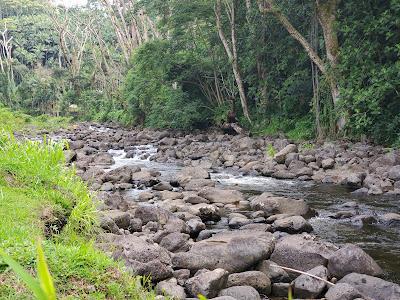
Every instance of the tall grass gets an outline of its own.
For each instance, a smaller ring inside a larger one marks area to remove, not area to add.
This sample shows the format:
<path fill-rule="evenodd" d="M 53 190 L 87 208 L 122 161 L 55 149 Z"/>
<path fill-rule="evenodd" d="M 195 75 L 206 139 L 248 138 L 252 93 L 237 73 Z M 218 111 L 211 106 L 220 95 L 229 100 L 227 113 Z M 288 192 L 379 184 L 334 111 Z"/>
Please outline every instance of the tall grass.
<path fill-rule="evenodd" d="M 61 299 L 68 297 L 68 299 L 154 299 L 154 294 L 145 290 L 138 282 L 137 278 L 131 275 L 119 264 L 115 262 L 104 253 L 94 247 L 93 239 L 97 231 L 97 217 L 96 206 L 85 184 L 75 175 L 74 170 L 65 167 L 63 151 L 64 144 L 45 140 L 41 142 L 18 141 L 9 133 L 2 132 L 0 137 L 0 248 L 9 256 L 28 270 L 33 270 L 37 262 L 36 249 L 36 239 L 43 239 L 43 248 L 47 258 L 50 271 L 54 278 L 55 285 Z M 0 299 L 31 299 L 30 293 L 18 277 L 0 260 Z M 53 223 L 62 224 L 51 236 L 45 237 L 46 228 Z"/>

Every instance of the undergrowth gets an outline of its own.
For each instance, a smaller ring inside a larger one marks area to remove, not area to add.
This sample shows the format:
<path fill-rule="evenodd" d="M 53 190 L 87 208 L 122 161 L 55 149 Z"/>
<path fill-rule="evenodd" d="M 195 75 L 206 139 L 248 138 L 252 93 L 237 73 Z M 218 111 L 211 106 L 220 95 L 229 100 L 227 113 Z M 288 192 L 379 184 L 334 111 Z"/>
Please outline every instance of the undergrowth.
<path fill-rule="evenodd" d="M 0 137 L 0 248 L 25 268 L 33 272 L 36 260 L 36 242 L 38 238 L 44 240 L 43 247 L 56 288 L 59 299 L 154 299 L 153 293 L 147 291 L 140 283 L 139 278 L 133 276 L 124 269 L 122 265 L 114 261 L 103 252 L 95 248 L 92 240 L 97 231 L 96 206 L 84 183 L 75 175 L 74 170 L 64 167 L 63 144 L 46 141 L 41 142 L 17 141 L 11 134 L 3 132 Z M 21 280 L 0 260 L 0 299 L 33 299 Z M 53 226 L 50 237 L 45 234 L 48 226 Z"/>

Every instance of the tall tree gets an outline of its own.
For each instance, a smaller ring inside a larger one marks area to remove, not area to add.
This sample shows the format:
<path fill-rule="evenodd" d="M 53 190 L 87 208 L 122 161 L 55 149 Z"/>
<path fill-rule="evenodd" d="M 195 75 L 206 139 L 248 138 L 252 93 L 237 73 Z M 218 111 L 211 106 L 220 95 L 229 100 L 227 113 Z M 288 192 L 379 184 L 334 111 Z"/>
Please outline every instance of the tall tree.
<path fill-rule="evenodd" d="M 215 8 L 216 23 L 219 36 L 223 45 L 230 62 L 231 62 L 232 68 L 236 82 L 239 93 L 242 108 L 244 116 L 251 122 L 248 106 L 247 97 L 245 91 L 241 73 L 239 66 L 238 57 L 237 43 L 236 32 L 236 0 L 228 0 L 224 1 L 224 5 L 227 16 L 229 21 L 231 34 L 230 35 L 230 44 L 226 37 L 223 29 L 222 20 L 222 7 L 221 0 L 217 0 Z"/>

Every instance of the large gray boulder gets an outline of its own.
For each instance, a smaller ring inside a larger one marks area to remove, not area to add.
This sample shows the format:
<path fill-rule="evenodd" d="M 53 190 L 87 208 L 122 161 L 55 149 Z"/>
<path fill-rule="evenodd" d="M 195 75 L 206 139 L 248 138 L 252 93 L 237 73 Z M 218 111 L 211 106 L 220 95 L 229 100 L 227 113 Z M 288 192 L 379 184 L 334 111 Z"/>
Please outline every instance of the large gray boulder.
<path fill-rule="evenodd" d="M 185 286 L 187 291 L 190 296 L 195 297 L 200 294 L 208 298 L 216 297 L 221 289 L 222 290 L 226 285 L 228 277 L 228 272 L 223 269 L 218 268 L 212 271 L 208 271 L 202 272 L 198 275 L 191 278 L 187 280 Z"/>
<path fill-rule="evenodd" d="M 284 218 L 276 220 L 273 224 L 273 227 L 275 230 L 289 233 L 294 234 L 294 233 L 311 232 L 313 229 L 310 223 L 300 216 L 292 216 L 290 217 Z"/>
<path fill-rule="evenodd" d="M 341 278 L 350 273 L 358 273 L 365 274 L 373 276 L 378 276 L 383 274 L 382 270 L 374 260 L 366 253 L 360 248 L 354 245 L 350 244 L 338 250 L 328 258 L 328 269 L 331 275 L 336 277 Z"/>
<path fill-rule="evenodd" d="M 243 194 L 240 192 L 236 190 L 226 190 L 217 188 L 207 187 L 205 188 L 204 188 L 199 192 L 199 196 L 204 198 L 208 200 L 212 203 L 216 203 L 231 204 L 238 203 L 245 200 Z"/>
<path fill-rule="evenodd" d="M 294 144 L 289 144 L 277 153 L 275 154 L 274 159 L 277 162 L 281 164 L 285 163 L 286 158 L 289 153 L 297 153 L 298 151 L 298 149 L 296 145 Z"/>
<path fill-rule="evenodd" d="M 177 175 L 177 180 L 180 182 L 187 182 L 194 179 L 209 179 L 210 177 L 209 172 L 206 170 L 200 167 L 184 167 Z"/>
<path fill-rule="evenodd" d="M 171 252 L 184 252 L 189 250 L 190 246 L 188 242 L 190 236 L 188 234 L 184 234 L 179 232 L 172 232 L 164 237 L 159 244 L 162 247 L 166 249 Z"/>
<path fill-rule="evenodd" d="M 103 175 L 103 180 L 104 182 L 109 181 L 115 183 L 130 183 L 132 178 L 132 174 L 140 171 L 141 170 L 139 167 L 131 166 L 124 166 L 112 170 L 108 172 Z"/>
<path fill-rule="evenodd" d="M 184 288 L 178 285 L 177 280 L 178 279 L 172 278 L 171 279 L 160 282 L 157 284 L 156 289 L 157 294 L 161 295 L 165 295 L 175 300 L 182 300 L 186 299 L 186 294 Z"/>
<path fill-rule="evenodd" d="M 193 270 L 222 268 L 226 270 L 230 273 L 236 273 L 244 271 L 255 265 L 262 260 L 268 259 L 274 247 L 275 240 L 272 234 L 268 232 L 245 230 L 240 231 L 222 232 L 217 234 L 207 239 L 194 243 L 189 252 L 181 253 L 177 253 L 173 256 L 172 260 L 174 268 L 181 268 Z"/>
<path fill-rule="evenodd" d="M 237 300 L 261 300 L 261 298 L 257 290 L 250 286 L 233 286 L 220 291 L 219 296 L 230 296 Z"/>
<path fill-rule="evenodd" d="M 227 283 L 227 287 L 247 285 L 252 287 L 262 294 L 267 295 L 271 294 L 271 281 L 267 275 L 259 271 L 249 271 L 245 272 L 239 273 L 234 273 L 229 275 Z"/>
<path fill-rule="evenodd" d="M 281 238 L 276 244 L 275 249 L 271 256 L 271 260 L 280 266 L 292 268 L 302 271 L 307 271 L 313 268 L 321 265 L 326 266 L 329 258 L 337 249 L 336 247 L 331 244 L 317 240 L 313 237 L 304 233 L 303 235 L 292 235 Z"/>
<path fill-rule="evenodd" d="M 362 296 L 358 290 L 349 284 L 345 283 L 338 283 L 333 286 L 329 288 L 328 292 L 324 295 L 327 300 L 353 300 L 357 298 L 362 298 Z"/>
<path fill-rule="evenodd" d="M 304 274 L 303 274 L 294 280 L 294 296 L 298 298 L 307 299 L 315 299 L 319 297 L 325 289 L 327 284 L 323 281 Z M 318 266 L 306 272 L 307 273 L 321 278 L 327 281 L 328 277 L 328 271 L 326 267 L 322 266 Z"/>
<path fill-rule="evenodd" d="M 396 165 L 398 166 L 394 166 L 389 169 L 388 173 L 388 177 L 392 180 L 396 181 L 400 180 L 400 165 Z"/>
<path fill-rule="evenodd" d="M 311 214 L 311 210 L 304 200 L 299 200 L 282 197 L 275 196 L 270 193 L 266 192 L 252 199 L 250 204 L 252 209 L 258 211 L 264 211 L 267 216 L 278 214 L 285 214 L 292 215 L 307 216 Z"/>
<path fill-rule="evenodd" d="M 150 276 L 152 280 L 156 282 L 172 277 L 171 259 L 169 252 L 165 249 L 154 243 L 152 243 L 141 238 L 133 236 L 117 236 L 112 243 L 116 248 L 113 254 L 114 259 L 121 259 L 125 262 L 126 266 L 132 270 L 135 274 L 143 276 Z"/>
<path fill-rule="evenodd" d="M 397 284 L 389 282 L 379 278 L 367 275 L 356 273 L 350 273 L 341 279 L 338 283 L 346 283 L 354 287 L 361 294 L 367 299 L 380 300 L 396 300 L 400 299 L 400 286 Z"/>

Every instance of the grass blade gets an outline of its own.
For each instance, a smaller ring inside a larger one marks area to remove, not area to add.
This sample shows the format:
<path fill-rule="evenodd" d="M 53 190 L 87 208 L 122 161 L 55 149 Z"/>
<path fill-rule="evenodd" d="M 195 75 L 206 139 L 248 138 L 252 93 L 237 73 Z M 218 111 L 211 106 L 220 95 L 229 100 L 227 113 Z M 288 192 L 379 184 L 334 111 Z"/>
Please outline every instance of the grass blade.
<path fill-rule="evenodd" d="M 38 300 L 48 300 L 38 281 L 26 271 L 25 271 L 21 265 L 1 250 L 0 251 L 0 255 L 4 261 L 18 276 L 28 287 L 33 293 Z"/>
<path fill-rule="evenodd" d="M 39 241 L 37 244 L 37 275 L 42 289 L 45 293 L 47 297 L 48 300 L 56 300 L 56 294 L 52 277 L 51 277 L 41 244 Z"/>

